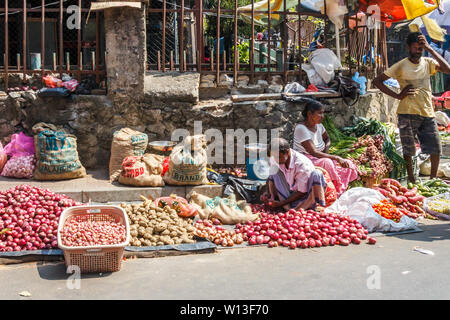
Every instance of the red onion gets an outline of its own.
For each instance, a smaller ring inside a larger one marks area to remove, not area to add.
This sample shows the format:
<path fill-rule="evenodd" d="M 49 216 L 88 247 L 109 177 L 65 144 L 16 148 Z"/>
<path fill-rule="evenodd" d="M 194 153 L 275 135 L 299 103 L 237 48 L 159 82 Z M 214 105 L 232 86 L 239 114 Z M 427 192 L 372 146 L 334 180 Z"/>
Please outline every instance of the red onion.
<path fill-rule="evenodd" d="M 250 244 L 262 243 L 267 244 L 273 248 L 276 244 L 294 248 L 300 247 L 305 248 L 310 247 L 333 246 L 337 244 L 346 246 L 351 243 L 358 244 L 363 240 L 367 238 L 368 231 L 357 221 L 349 217 L 344 217 L 333 213 L 329 214 L 315 212 L 311 210 L 306 211 L 304 210 L 297 211 L 292 209 L 286 212 L 279 213 L 275 213 L 271 211 L 263 205 L 252 205 L 253 211 L 259 213 L 264 217 L 261 220 L 236 226 L 235 232 L 242 233 L 245 241 L 249 241 Z"/>
<path fill-rule="evenodd" d="M 77 205 L 73 200 L 64 195 L 58 195 L 47 189 L 45 190 L 39 188 L 26 185 L 21 185 L 12 189 L 0 192 L 0 232 L 6 228 L 10 228 L 12 231 L 5 232 L 0 235 L 0 251 L 27 250 L 33 250 L 47 248 L 56 248 L 57 244 L 53 242 L 53 238 L 57 233 L 57 229 L 60 213 L 67 207 Z M 58 216 L 55 212 L 59 212 Z"/>

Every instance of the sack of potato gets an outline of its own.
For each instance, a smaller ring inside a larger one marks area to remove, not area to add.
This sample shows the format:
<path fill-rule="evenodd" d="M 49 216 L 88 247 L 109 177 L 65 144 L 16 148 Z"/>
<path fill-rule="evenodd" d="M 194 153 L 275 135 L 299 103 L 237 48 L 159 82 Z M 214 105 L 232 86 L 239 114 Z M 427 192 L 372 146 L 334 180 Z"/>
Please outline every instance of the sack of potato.
<path fill-rule="evenodd" d="M 130 128 L 122 128 L 121 130 L 114 132 L 113 138 L 111 146 L 111 155 L 109 164 L 109 168 L 110 182 L 116 181 L 119 177 L 121 173 L 123 160 L 127 157 L 132 156 L 143 156 L 146 150 L 148 143 L 148 138 L 147 134 L 134 130 Z"/>
<path fill-rule="evenodd" d="M 237 201 L 234 193 L 227 198 L 216 197 L 212 198 L 199 194 L 194 191 L 191 195 L 191 204 L 195 205 L 198 209 L 199 217 L 202 219 L 211 219 L 216 218 L 223 224 L 229 224 L 233 225 L 239 223 L 244 223 L 248 221 L 254 221 L 262 217 L 258 214 L 254 214 L 250 206 L 246 202 L 245 200 Z"/>
<path fill-rule="evenodd" d="M 166 183 L 172 185 L 200 185 L 208 183 L 206 165 L 207 167 L 206 139 L 204 135 L 198 135 L 194 136 L 190 136 L 186 137 L 182 144 L 175 146 L 170 155 L 169 167 L 163 178 Z"/>
<path fill-rule="evenodd" d="M 164 157 L 159 155 L 151 154 L 146 154 L 140 157 L 136 156 L 131 156 L 127 157 L 123 160 L 121 173 L 119 177 L 119 183 L 126 185 L 146 187 L 160 187 L 165 185 L 161 175 L 163 169 L 162 164 Z"/>

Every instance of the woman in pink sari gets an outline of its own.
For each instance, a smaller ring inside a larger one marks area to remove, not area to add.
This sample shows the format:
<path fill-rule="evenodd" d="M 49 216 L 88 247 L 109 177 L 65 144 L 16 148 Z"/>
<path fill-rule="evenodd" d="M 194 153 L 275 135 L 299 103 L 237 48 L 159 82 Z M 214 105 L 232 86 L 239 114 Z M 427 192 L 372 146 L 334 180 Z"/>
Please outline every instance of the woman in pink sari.
<path fill-rule="evenodd" d="M 329 173 L 339 195 L 345 192 L 349 183 L 357 179 L 358 175 L 356 166 L 349 160 L 344 159 L 338 156 L 328 154 L 331 141 L 322 123 L 324 112 L 324 107 L 319 101 L 312 101 L 307 103 L 302 114 L 305 120 L 304 122 L 297 125 L 294 132 L 294 144 L 293 149 L 305 155 L 310 158 L 314 165 L 323 168 Z"/>

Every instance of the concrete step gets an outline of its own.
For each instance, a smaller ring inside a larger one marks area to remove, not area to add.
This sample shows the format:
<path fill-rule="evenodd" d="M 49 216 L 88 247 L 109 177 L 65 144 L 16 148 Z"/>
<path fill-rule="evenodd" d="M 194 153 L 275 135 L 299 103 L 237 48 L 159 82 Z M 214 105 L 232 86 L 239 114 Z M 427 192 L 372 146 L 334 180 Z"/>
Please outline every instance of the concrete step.
<path fill-rule="evenodd" d="M 59 181 L 38 181 L 30 179 L 19 179 L 0 177 L 0 190 L 6 190 L 22 184 L 26 184 L 53 191 L 57 193 L 63 193 L 75 200 L 79 202 L 88 203 L 89 201 L 99 203 L 136 201 L 140 200 L 140 195 L 149 196 L 153 198 L 174 194 L 186 198 L 189 193 L 193 191 L 203 194 L 209 197 L 222 196 L 223 187 L 219 185 L 181 186 L 149 187 L 135 187 L 122 185 L 117 182 L 111 183 L 109 181 L 108 170 L 88 170 L 86 177 L 78 179 Z"/>

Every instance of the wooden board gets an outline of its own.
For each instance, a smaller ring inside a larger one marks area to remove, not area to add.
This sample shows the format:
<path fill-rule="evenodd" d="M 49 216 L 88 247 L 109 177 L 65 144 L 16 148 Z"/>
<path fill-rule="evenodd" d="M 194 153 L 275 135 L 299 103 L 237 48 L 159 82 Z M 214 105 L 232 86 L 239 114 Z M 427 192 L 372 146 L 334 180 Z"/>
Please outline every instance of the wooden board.
<path fill-rule="evenodd" d="M 256 101 L 271 100 L 282 100 L 282 93 L 265 93 L 263 94 L 256 94 L 236 95 L 232 95 L 232 101 L 235 102 Z M 299 96 L 319 98 L 341 98 L 341 93 L 323 92 L 305 92 L 300 94 L 287 94 L 286 97 L 299 97 Z"/>

